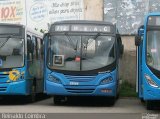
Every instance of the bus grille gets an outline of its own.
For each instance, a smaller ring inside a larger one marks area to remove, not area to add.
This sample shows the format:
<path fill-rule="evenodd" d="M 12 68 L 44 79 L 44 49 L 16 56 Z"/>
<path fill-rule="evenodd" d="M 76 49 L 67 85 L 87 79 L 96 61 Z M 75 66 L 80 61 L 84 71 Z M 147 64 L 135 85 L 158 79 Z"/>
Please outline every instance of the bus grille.
<path fill-rule="evenodd" d="M 8 76 L 8 74 L 0 74 L 0 78 L 7 78 Z"/>
<path fill-rule="evenodd" d="M 96 76 L 77 76 L 69 75 L 65 75 L 66 78 L 70 81 L 83 82 L 89 82 L 95 80 Z"/>
<path fill-rule="evenodd" d="M 83 93 L 83 94 L 88 93 L 94 93 L 92 92 L 96 89 L 92 88 L 84 88 L 86 87 L 82 88 L 77 88 L 79 87 L 75 88 L 76 87 L 72 88 L 74 87 L 67 87 L 65 88 L 68 92 L 73 93 L 80 93 L 78 94 Z"/>
<path fill-rule="evenodd" d="M 0 87 L 0 93 L 2 91 L 6 91 L 7 89 L 7 87 Z"/>
<path fill-rule="evenodd" d="M 6 81 L 9 79 L 8 78 L 8 74 L 0 74 L 0 84 L 6 83 L 10 83 Z"/>

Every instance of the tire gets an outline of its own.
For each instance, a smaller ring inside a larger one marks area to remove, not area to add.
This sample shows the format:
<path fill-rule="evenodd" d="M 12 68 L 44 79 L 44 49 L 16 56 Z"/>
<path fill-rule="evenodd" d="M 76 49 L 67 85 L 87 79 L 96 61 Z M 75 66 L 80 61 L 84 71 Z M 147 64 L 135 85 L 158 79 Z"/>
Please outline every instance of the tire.
<path fill-rule="evenodd" d="M 36 101 L 36 87 L 34 86 L 32 86 L 32 90 L 30 95 L 27 96 L 27 101 L 28 103 L 32 103 Z"/>
<path fill-rule="evenodd" d="M 110 98 L 109 101 L 109 106 L 114 106 L 115 102 L 116 102 L 116 98 L 114 97 L 112 98 Z"/>
<path fill-rule="evenodd" d="M 35 102 L 36 100 L 36 87 L 34 85 L 32 88 L 32 94 L 30 95 L 31 97 L 31 102 Z"/>
<path fill-rule="evenodd" d="M 121 86 L 120 81 L 120 79 L 118 79 L 117 85 L 117 89 L 116 94 L 117 92 L 116 96 L 116 100 L 120 99 L 119 98 Z"/>
<path fill-rule="evenodd" d="M 117 93 L 116 98 L 116 100 L 118 100 L 120 96 L 119 93 Z"/>
<path fill-rule="evenodd" d="M 54 96 L 53 99 L 53 103 L 56 105 L 60 105 L 66 101 L 66 98 L 62 96 Z"/>
<path fill-rule="evenodd" d="M 144 99 L 142 98 L 140 99 L 141 103 L 145 103 Z"/>
<path fill-rule="evenodd" d="M 154 106 L 154 101 L 147 100 L 146 102 L 146 106 L 147 110 L 152 110 Z"/>
<path fill-rule="evenodd" d="M 105 104 L 107 106 L 113 106 L 114 105 L 116 101 L 116 97 L 104 97 L 102 98 L 103 104 Z"/>

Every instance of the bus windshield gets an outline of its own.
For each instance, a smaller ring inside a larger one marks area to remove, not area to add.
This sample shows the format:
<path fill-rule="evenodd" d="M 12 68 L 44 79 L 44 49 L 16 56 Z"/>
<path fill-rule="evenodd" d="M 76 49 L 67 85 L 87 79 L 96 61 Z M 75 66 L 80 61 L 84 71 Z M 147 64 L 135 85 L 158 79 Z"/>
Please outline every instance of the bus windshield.
<path fill-rule="evenodd" d="M 48 56 L 48 66 L 52 69 L 62 70 L 71 71 L 86 71 L 98 69 L 109 65 L 113 63 L 114 62 L 116 58 L 115 51 L 115 37 L 96 34 L 94 35 L 68 35 L 53 35 L 51 36 L 51 40 L 49 41 Z"/>
<path fill-rule="evenodd" d="M 159 48 L 160 42 L 160 31 L 154 30 L 150 30 L 152 31 L 148 31 L 147 34 L 147 64 L 157 70 L 160 70 L 160 46 Z"/>
<path fill-rule="evenodd" d="M 160 70 L 160 46 L 159 48 L 160 42 L 160 17 L 158 16 L 151 16 L 148 18 L 147 27 L 147 64 L 153 68 L 157 70 Z"/>
<path fill-rule="evenodd" d="M 21 67 L 24 65 L 24 39 L 21 39 L 17 37 L 11 36 L 1 36 L 0 39 L 0 69 Z"/>

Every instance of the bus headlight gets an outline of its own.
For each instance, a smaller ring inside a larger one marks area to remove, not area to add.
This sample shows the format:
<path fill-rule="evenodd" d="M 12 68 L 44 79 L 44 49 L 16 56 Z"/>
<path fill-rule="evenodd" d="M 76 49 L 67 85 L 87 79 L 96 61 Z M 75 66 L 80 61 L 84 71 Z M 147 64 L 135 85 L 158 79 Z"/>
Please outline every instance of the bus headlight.
<path fill-rule="evenodd" d="M 158 85 L 154 82 L 152 78 L 146 74 L 144 76 L 150 86 L 155 87 L 153 88 L 158 88 Z"/>
<path fill-rule="evenodd" d="M 60 79 L 57 78 L 52 75 L 49 75 L 48 78 L 48 80 L 54 82 L 55 83 L 59 83 L 60 84 L 61 83 Z"/>
<path fill-rule="evenodd" d="M 100 84 L 101 85 L 107 84 L 108 83 L 112 81 L 114 79 L 112 77 L 108 77 L 104 79 L 103 79 Z"/>

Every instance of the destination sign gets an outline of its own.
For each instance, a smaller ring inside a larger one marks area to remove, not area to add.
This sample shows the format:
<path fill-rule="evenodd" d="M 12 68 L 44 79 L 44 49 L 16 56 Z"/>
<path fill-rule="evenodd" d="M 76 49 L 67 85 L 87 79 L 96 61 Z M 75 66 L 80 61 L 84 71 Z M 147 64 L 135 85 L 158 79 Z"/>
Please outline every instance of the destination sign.
<path fill-rule="evenodd" d="M 160 16 L 150 16 L 148 20 L 148 25 L 155 26 L 160 26 Z"/>
<path fill-rule="evenodd" d="M 70 30 L 69 25 L 56 25 L 55 27 L 55 31 L 69 31 Z"/>
<path fill-rule="evenodd" d="M 93 26 L 91 25 L 72 25 L 71 27 L 71 31 L 80 31 L 93 32 L 111 32 L 111 30 L 110 26 L 102 26 L 96 25 L 98 26 L 94 25 Z"/>
<path fill-rule="evenodd" d="M 20 34 L 21 30 L 21 28 L 20 27 L 10 26 L 6 26 L 2 25 L 4 26 L 0 26 L 0 34 Z"/>
<path fill-rule="evenodd" d="M 108 25 L 90 25 L 84 24 L 86 25 L 82 24 L 84 25 L 77 24 L 79 25 L 75 24 L 72 24 L 74 25 L 56 25 L 54 29 L 51 28 L 51 31 L 59 32 L 66 31 L 81 32 L 102 32 L 109 33 L 113 30 L 112 26 Z"/>

